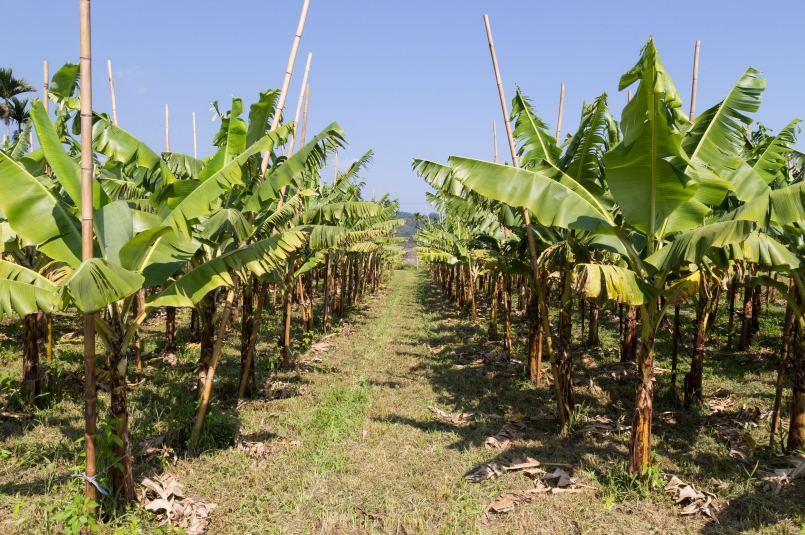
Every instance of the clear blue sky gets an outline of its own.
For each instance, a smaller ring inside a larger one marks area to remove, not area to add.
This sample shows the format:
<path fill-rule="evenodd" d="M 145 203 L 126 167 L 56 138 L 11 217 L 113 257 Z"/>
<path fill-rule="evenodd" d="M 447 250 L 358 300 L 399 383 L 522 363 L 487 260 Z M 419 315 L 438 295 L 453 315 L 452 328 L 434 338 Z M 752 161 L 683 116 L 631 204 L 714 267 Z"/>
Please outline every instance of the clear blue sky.
<path fill-rule="evenodd" d="M 518 83 L 548 124 L 556 125 L 560 83 L 566 83 L 564 133 L 575 129 L 582 103 L 606 91 L 618 119 L 627 95 L 617 92 L 618 77 L 636 62 L 640 48 L 652 34 L 666 66 L 688 106 L 695 39 L 702 40 L 697 110 L 701 111 L 721 100 L 748 66 L 762 70 L 769 81 L 757 119 L 777 131 L 795 117 L 805 118 L 803 18 L 805 3 L 798 1 L 707 0 L 664 2 L 409 0 L 312 0 L 286 110 L 286 120 L 293 119 L 307 52 L 313 52 L 308 136 L 335 120 L 344 128 L 349 145 L 339 162 L 350 162 L 371 148 L 376 152 L 375 164 L 365 173 L 368 183 L 366 194 L 389 192 L 400 199 L 405 211 L 423 211 L 425 184 L 409 170 L 412 157 L 444 161 L 452 154 L 492 160 L 491 122 L 497 119 L 501 158 L 507 156 L 500 109 L 481 16 L 489 13 L 508 100 Z M 200 157 L 211 152 L 209 143 L 219 124 L 212 122 L 209 101 L 218 99 L 226 110 L 233 94 L 250 104 L 261 90 L 280 86 L 303 0 L 140 0 L 134 2 L 93 0 L 94 109 L 111 110 L 105 60 L 113 60 L 119 123 L 157 150 L 164 150 L 164 104 L 171 105 L 171 149 L 192 154 L 191 112 L 197 112 Z M 78 0 L 0 0 L 0 11 L 14 16 L 2 29 L 3 53 L 0 63 L 42 90 L 42 60 L 49 60 L 52 74 L 64 61 L 78 62 Z"/>

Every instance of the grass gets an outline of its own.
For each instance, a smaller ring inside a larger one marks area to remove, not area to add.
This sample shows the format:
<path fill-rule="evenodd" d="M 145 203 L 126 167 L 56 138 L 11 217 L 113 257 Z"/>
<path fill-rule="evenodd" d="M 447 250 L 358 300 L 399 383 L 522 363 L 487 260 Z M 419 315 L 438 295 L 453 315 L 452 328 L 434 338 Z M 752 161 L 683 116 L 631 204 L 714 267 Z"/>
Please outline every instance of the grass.
<path fill-rule="evenodd" d="M 556 422 L 543 416 L 555 409 L 551 387 L 537 387 L 520 377 L 506 377 L 470 363 L 490 346 L 483 343 L 486 324 L 471 326 L 465 313 L 445 302 L 423 271 L 397 270 L 378 296 L 367 299 L 348 317 L 349 329 L 327 340 L 336 345 L 306 371 L 274 372 L 276 316 L 269 316 L 256 359 L 258 389 L 275 380 L 289 384 L 297 395 L 271 401 L 256 399 L 237 405 L 239 346 L 237 326 L 230 331 L 214 391 L 217 397 L 202 440 L 202 454 L 186 457 L 183 446 L 192 424 L 195 394 L 188 390 L 198 352 L 184 344 L 189 315 L 181 315 L 176 367 L 152 359 L 143 384 L 130 389 L 132 441 L 162 433 L 179 454 L 177 459 L 138 459 L 135 478 L 166 472 L 184 482 L 191 497 L 218 504 L 208 533 L 291 534 L 405 533 L 409 534 L 532 533 L 750 533 L 798 534 L 805 525 L 805 487 L 801 479 L 776 495 L 764 493 L 752 469 L 726 457 L 726 446 L 707 424 L 704 410 L 682 411 L 670 391 L 668 374 L 658 376 L 656 412 L 674 411 L 674 419 L 655 417 L 654 428 L 658 470 L 674 474 L 701 489 L 715 492 L 724 507 L 717 520 L 682 516 L 661 490 L 635 485 L 624 469 L 629 434 L 556 436 Z M 0 421 L 0 533 L 59 533 L 52 516 L 72 502 L 78 487 L 68 477 L 81 460 L 82 400 L 80 383 L 62 378 L 54 385 L 53 394 L 30 421 Z M 768 410 L 773 402 L 774 358 L 764 348 L 777 349 L 782 308 L 774 304 L 765 317 L 753 351 L 733 355 L 707 354 L 705 362 L 705 396 L 735 394 L 739 403 Z M 528 455 L 546 462 L 580 463 L 574 475 L 597 490 L 579 495 L 545 496 L 482 524 L 482 508 L 502 492 L 526 489 L 533 485 L 523 474 L 513 473 L 474 485 L 462 478 L 477 463 Z M 579 350 L 574 356 L 578 428 L 584 427 L 582 416 L 629 414 L 633 405 L 634 385 L 612 379 L 601 368 L 617 359 L 617 317 L 601 312 L 601 353 Z M 468 411 L 526 416 L 527 434 L 506 451 L 484 449 L 484 440 L 499 431 L 501 420 L 487 419 L 456 428 L 436 421 L 427 406 L 436 406 L 450 413 Z M 101 533 L 161 533 L 146 512 L 123 511 L 100 526 Z M 0 329 L 9 338 L 0 344 L 0 370 L 16 379 L 21 372 L 18 325 L 6 320 Z M 80 371 L 81 338 L 60 341 L 55 358 L 62 373 Z M 272 450 L 266 459 L 253 459 L 232 446 L 237 431 L 248 440 L 266 442 Z M 150 352 L 162 345 L 163 319 L 149 319 L 145 341 Z M 658 366 L 670 368 L 669 336 L 662 331 L 658 343 Z M 526 335 L 521 317 L 515 320 L 516 356 L 521 359 Z M 721 312 L 709 348 L 720 349 L 726 336 Z M 57 319 L 58 334 L 79 330 L 78 322 L 66 316 Z M 692 310 L 683 310 L 687 346 L 692 338 Z M 767 429 L 751 430 L 759 445 L 767 442 Z M 771 463 L 776 452 L 759 449 L 757 457 Z M 108 395 L 99 394 L 99 411 L 106 411 Z M 603 391 L 593 395 L 588 386 L 591 378 Z M 726 488 L 715 489 L 712 477 L 727 482 Z M 13 398 L 13 384 L 4 391 L 5 400 Z M 575 321 L 575 340 L 580 338 L 580 321 Z M 283 443 L 284 439 L 299 440 L 298 446 Z M 688 369 L 683 350 L 680 369 Z M 428 347 L 445 347 L 434 355 Z"/>

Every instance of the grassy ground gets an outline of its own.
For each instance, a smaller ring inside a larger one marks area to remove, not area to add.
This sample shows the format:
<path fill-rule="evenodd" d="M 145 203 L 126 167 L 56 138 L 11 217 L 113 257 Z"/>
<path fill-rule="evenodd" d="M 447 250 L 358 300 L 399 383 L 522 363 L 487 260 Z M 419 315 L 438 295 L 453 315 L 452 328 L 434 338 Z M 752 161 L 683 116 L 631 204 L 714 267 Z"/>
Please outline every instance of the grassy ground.
<path fill-rule="evenodd" d="M 654 444 L 660 469 L 718 495 L 722 509 L 715 520 L 682 516 L 664 493 L 631 488 L 623 471 L 629 432 L 604 436 L 579 434 L 587 417 L 628 415 L 633 403 L 633 384 L 612 379 L 605 366 L 617 360 L 617 325 L 602 312 L 602 352 L 579 352 L 574 363 L 579 417 L 569 438 L 557 438 L 552 391 L 472 362 L 494 346 L 482 344 L 484 326 L 470 326 L 464 313 L 447 304 L 422 271 L 398 270 L 380 293 L 357 308 L 339 334 L 328 339 L 336 347 L 318 356 L 302 355 L 309 365 L 290 374 L 270 371 L 274 350 L 270 343 L 260 345 L 257 382 L 262 394 L 283 388 L 286 398 L 258 399 L 235 406 L 238 368 L 237 329 L 232 330 L 215 388 L 218 399 L 205 427 L 203 454 L 188 458 L 181 449 L 190 432 L 195 394 L 189 392 L 197 351 L 181 342 L 176 366 L 152 359 L 143 384 L 130 388 L 132 443 L 162 433 L 179 457 L 138 459 L 135 477 L 167 472 L 187 486 L 190 497 L 218 504 L 208 533 L 397 533 L 401 534 L 532 533 L 798 533 L 805 528 L 805 488 L 801 479 L 776 495 L 763 492 L 752 468 L 726 456 L 727 446 L 708 423 L 706 410 L 681 411 L 669 391 L 667 375 L 658 377 Z M 79 486 L 68 478 L 80 461 L 82 422 L 81 385 L 64 374 L 80 371 L 80 336 L 58 344 L 58 395 L 28 421 L 0 421 L 0 533 L 53 533 L 61 528 L 49 518 L 67 505 Z M 735 395 L 738 403 L 768 411 L 773 400 L 774 360 L 763 348 L 778 348 L 780 308 L 772 307 L 758 337 L 756 350 L 743 354 L 706 356 L 705 395 Z M 575 477 L 596 490 L 574 495 L 543 495 L 508 514 L 482 519 L 483 508 L 501 493 L 534 487 L 526 475 L 514 473 L 473 485 L 462 478 L 477 463 L 528 455 L 544 462 L 579 463 Z M 458 428 L 438 421 L 427 407 L 436 406 L 449 413 L 473 411 L 525 418 L 526 435 L 506 451 L 484 449 L 484 440 L 498 431 L 502 421 L 488 418 Z M 124 512 L 100 529 L 108 533 L 160 533 L 145 512 Z M 6 321 L 0 355 L 0 368 L 16 379 L 20 374 L 18 326 Z M 267 443 L 269 456 L 257 459 L 231 446 L 237 429 L 246 440 Z M 150 320 L 147 349 L 161 346 L 162 319 Z M 659 367 L 668 368 L 668 339 L 664 333 L 659 342 Z M 66 317 L 57 319 L 59 334 L 78 330 L 78 323 Z M 758 449 L 757 458 L 773 464 L 776 452 Z M 751 432 L 760 445 L 768 440 L 763 426 Z M 724 335 L 719 319 L 712 347 Z M 13 382 L 4 382 L 6 401 L 12 396 Z M 686 314 L 687 342 L 692 327 Z M 515 333 L 522 348 L 524 332 Z M 108 396 L 101 395 L 101 411 Z M 726 484 L 716 487 L 713 477 Z"/>

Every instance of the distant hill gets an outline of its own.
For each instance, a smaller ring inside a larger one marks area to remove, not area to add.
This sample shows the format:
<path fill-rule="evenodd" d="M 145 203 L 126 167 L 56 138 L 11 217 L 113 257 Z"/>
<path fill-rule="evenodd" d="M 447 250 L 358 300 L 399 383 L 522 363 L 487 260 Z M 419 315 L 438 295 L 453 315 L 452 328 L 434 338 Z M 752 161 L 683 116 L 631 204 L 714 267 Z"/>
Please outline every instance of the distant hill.
<path fill-rule="evenodd" d="M 411 238 L 417 231 L 415 224 L 416 223 L 409 221 L 413 214 L 412 213 L 400 211 L 393 219 L 404 219 L 407 223 L 403 226 L 398 228 L 397 233 L 397 237 L 402 237 Z M 432 214 L 431 217 L 435 218 L 436 216 Z M 412 240 L 411 243 L 412 246 Z"/>

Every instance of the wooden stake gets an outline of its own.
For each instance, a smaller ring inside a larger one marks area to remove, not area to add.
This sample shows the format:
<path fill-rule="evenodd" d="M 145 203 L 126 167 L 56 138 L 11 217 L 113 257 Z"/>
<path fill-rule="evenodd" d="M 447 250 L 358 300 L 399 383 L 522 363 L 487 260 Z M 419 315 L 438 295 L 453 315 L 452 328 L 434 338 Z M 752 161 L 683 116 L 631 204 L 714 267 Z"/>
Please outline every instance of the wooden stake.
<path fill-rule="evenodd" d="M 294 39 L 284 79 L 279 98 L 270 129 L 270 131 L 274 131 L 278 126 L 282 115 L 282 111 L 284 107 L 296 57 L 297 52 L 304 28 L 308 11 L 310 0 L 304 0 L 302 11 Z M 265 151 L 261 167 L 261 173 L 265 174 L 269 161 L 270 151 Z"/>
<path fill-rule="evenodd" d="M 559 109 L 557 125 L 556 134 L 556 143 L 558 147 L 560 144 L 560 139 L 562 123 L 563 113 L 564 97 L 565 89 L 565 85 L 563 82 L 561 85 L 560 94 Z"/>
<path fill-rule="evenodd" d="M 91 19 L 90 0 L 79 0 L 80 22 L 80 71 L 81 81 L 80 96 L 81 138 L 81 163 L 82 259 L 87 260 L 93 258 L 93 206 L 92 202 L 93 168 L 92 121 Z M 84 348 L 85 440 L 85 476 L 91 480 L 96 474 L 96 420 L 97 416 L 95 374 L 95 332 L 94 315 L 87 313 L 84 317 Z M 96 487 L 89 481 L 85 481 L 85 494 L 88 499 L 96 500 Z"/>
<path fill-rule="evenodd" d="M 498 163 L 498 151 L 497 138 L 496 125 L 496 121 L 493 120 L 493 132 L 494 154 L 494 160 L 493 158 L 494 163 Z"/>
<path fill-rule="evenodd" d="M 118 121 L 116 111 L 116 103 L 114 86 L 113 79 L 111 60 L 107 60 L 109 82 L 110 86 L 111 100 L 112 111 L 113 121 L 116 126 L 118 125 Z"/>
<path fill-rule="evenodd" d="M 693 69 L 692 88 L 690 111 L 689 119 L 693 122 L 695 115 L 696 99 L 698 79 L 698 69 L 700 46 L 700 40 L 697 40 L 695 46 Z"/>
<path fill-rule="evenodd" d="M 44 76 L 43 93 L 44 95 L 43 102 L 46 112 L 49 113 L 49 64 L 46 59 L 44 62 Z"/>
<path fill-rule="evenodd" d="M 632 98 L 632 92 L 630 89 L 627 94 L 627 102 L 630 102 Z"/>
<path fill-rule="evenodd" d="M 289 158 L 293 153 L 295 144 L 297 144 L 298 134 L 300 130 L 299 121 L 304 99 L 305 99 L 305 91 L 309 74 L 312 57 L 312 52 L 309 53 L 303 78 L 303 82 L 301 88 L 298 102 L 294 120 L 294 127 L 293 140 L 289 147 Z M 298 146 L 301 150 L 301 145 Z"/>
<path fill-rule="evenodd" d="M 166 151 L 170 153 L 170 148 L 169 125 L 169 107 L 167 103 L 165 106 L 165 119 L 166 141 Z"/>
<path fill-rule="evenodd" d="M 338 151 L 336 148 L 334 158 L 334 175 L 333 184 L 337 183 L 336 182 L 337 177 L 338 159 Z"/>
<path fill-rule="evenodd" d="M 194 158 L 198 159 L 197 152 L 197 146 L 196 125 L 196 116 L 195 112 L 192 113 L 193 131 L 193 142 Z"/>

